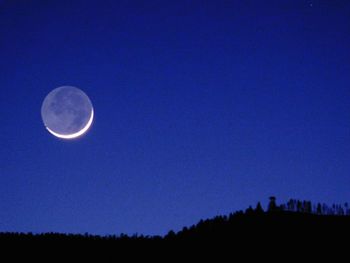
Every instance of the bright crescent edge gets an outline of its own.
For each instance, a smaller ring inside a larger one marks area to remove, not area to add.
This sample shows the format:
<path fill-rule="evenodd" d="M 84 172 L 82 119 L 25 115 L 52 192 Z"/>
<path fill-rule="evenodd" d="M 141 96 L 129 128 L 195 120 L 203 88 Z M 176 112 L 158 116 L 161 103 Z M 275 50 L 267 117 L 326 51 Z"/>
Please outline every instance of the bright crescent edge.
<path fill-rule="evenodd" d="M 59 138 L 66 139 L 73 139 L 78 137 L 84 134 L 90 127 L 93 121 L 94 113 L 93 108 L 91 111 L 91 115 L 89 120 L 85 127 L 79 131 L 75 133 L 66 135 L 57 133 L 51 130 L 46 126 L 45 126 L 48 131 L 55 136 Z"/>

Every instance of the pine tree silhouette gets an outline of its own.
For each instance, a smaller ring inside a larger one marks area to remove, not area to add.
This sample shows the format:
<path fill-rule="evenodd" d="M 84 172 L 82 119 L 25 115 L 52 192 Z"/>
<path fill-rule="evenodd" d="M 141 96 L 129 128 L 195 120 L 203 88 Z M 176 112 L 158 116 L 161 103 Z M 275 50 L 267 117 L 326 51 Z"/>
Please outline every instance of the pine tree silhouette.
<path fill-rule="evenodd" d="M 268 208 L 268 212 L 273 212 L 277 211 L 276 198 L 275 196 L 272 196 L 268 199 L 270 200 L 269 203 Z"/>
<path fill-rule="evenodd" d="M 255 213 L 263 213 L 264 211 L 262 207 L 260 202 L 258 202 L 255 209 Z"/>

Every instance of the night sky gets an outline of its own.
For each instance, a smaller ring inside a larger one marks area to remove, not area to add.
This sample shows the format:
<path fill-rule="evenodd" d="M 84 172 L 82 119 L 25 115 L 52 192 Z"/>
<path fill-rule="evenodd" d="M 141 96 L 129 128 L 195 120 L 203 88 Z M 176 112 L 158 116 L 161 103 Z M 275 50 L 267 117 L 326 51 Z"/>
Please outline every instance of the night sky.
<path fill-rule="evenodd" d="M 4 0 L 0 5 L 0 231 L 64 232 L 101 234 L 138 233 L 163 235 L 171 229 L 177 230 L 218 214 L 227 214 L 262 200 L 265 207 L 269 195 L 276 195 L 279 202 L 294 198 L 331 203 L 350 201 L 350 1 L 341 0 L 211 1 L 152 1 Z M 53 89 L 64 85 L 76 86 L 86 92 L 93 104 L 95 117 L 92 127 L 82 138 L 68 141 L 56 138 L 46 131 L 41 118 L 40 109 L 45 96 Z"/>

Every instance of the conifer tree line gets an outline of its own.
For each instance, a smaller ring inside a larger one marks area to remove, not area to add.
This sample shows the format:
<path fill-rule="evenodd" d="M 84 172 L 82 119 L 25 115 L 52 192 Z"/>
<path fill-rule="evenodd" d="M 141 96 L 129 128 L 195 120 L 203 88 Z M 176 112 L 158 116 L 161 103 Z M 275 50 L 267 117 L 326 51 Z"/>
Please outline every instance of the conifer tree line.
<path fill-rule="evenodd" d="M 339 216 L 350 215 L 350 210 L 349 205 L 346 201 L 344 204 L 336 204 L 328 205 L 324 203 L 313 203 L 310 201 L 305 200 L 291 199 L 287 202 L 283 204 L 277 205 L 276 201 L 276 197 L 272 196 L 271 195 L 267 210 L 268 212 L 277 211 L 283 211 L 303 213 L 313 214 L 320 215 L 335 215 Z M 255 210 L 262 210 L 260 202 L 259 202 Z"/>

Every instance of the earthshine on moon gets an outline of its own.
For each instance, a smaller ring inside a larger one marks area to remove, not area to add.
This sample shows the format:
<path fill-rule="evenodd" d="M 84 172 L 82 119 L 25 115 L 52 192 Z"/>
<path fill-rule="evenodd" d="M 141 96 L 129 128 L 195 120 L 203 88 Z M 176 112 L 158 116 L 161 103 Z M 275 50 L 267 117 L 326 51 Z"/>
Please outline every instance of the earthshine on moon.
<path fill-rule="evenodd" d="M 86 133 L 93 121 L 94 113 L 91 101 L 87 95 L 81 90 L 75 87 L 69 86 L 62 86 L 51 91 L 44 99 L 41 109 L 41 113 L 42 119 L 47 130 L 53 135 L 59 138 L 66 139 L 74 139 Z"/>

